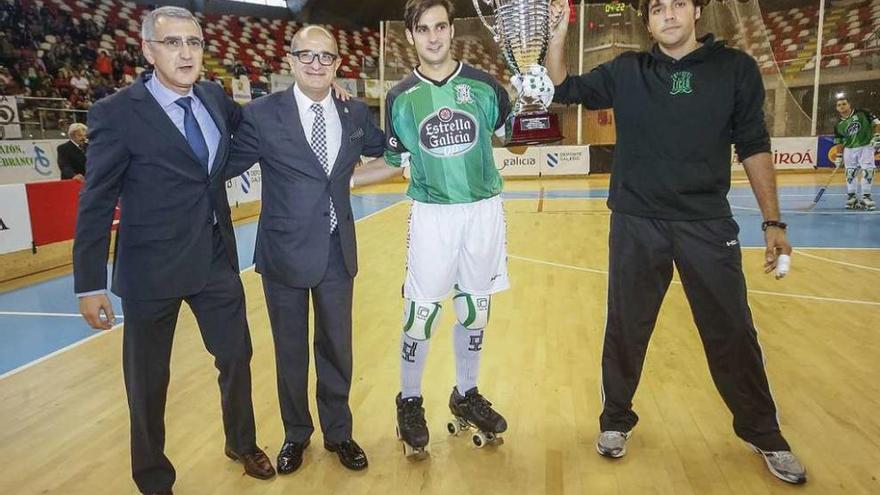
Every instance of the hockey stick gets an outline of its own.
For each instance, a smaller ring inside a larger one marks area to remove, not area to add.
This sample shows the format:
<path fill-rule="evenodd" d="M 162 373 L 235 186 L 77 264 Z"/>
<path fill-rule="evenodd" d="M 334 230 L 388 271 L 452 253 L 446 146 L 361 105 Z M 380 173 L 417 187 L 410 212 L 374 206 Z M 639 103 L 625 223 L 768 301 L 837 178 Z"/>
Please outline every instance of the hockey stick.
<path fill-rule="evenodd" d="M 830 185 L 838 171 L 843 167 L 838 165 L 830 175 L 826 183 L 818 190 L 816 195 L 812 202 L 809 206 L 804 209 L 804 211 L 809 211 L 815 208 Z"/>

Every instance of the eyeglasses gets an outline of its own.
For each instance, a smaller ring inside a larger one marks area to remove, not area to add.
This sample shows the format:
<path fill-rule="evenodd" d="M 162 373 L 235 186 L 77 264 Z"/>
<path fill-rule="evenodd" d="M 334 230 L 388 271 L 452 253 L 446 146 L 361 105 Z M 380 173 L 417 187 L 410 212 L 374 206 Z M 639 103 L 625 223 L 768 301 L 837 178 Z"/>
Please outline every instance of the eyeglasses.
<path fill-rule="evenodd" d="M 180 37 L 167 37 L 161 40 L 145 40 L 154 43 L 159 43 L 165 46 L 167 49 L 175 51 L 179 50 L 183 48 L 184 42 L 191 50 L 202 50 L 205 44 L 205 40 L 195 37 L 191 37 L 184 39 Z"/>
<path fill-rule="evenodd" d="M 292 53 L 292 55 L 298 59 L 300 63 L 307 65 L 313 63 L 316 58 L 317 58 L 320 64 L 324 66 L 329 66 L 333 64 L 339 56 L 328 52 L 316 52 L 309 50 L 299 50 Z"/>

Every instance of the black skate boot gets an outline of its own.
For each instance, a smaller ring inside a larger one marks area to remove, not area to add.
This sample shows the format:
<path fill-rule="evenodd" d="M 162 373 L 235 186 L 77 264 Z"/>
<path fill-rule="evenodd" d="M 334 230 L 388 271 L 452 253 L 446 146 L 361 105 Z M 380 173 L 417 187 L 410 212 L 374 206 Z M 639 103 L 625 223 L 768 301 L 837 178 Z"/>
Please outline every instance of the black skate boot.
<path fill-rule="evenodd" d="M 455 386 L 449 400 L 450 410 L 454 418 L 446 424 L 450 435 L 456 435 L 472 427 L 479 430 L 472 434 L 472 441 L 476 447 L 481 448 L 486 445 L 500 446 L 504 442 L 500 434 L 507 430 L 507 424 L 505 419 L 491 407 L 491 403 L 480 394 L 476 386 L 462 395 Z"/>
<path fill-rule="evenodd" d="M 421 460 L 429 456 L 426 449 L 429 439 L 429 433 L 426 424 L 422 397 L 412 397 L 403 399 L 400 393 L 396 396 L 397 416 L 397 437 L 404 443 L 404 455 L 415 460 Z"/>

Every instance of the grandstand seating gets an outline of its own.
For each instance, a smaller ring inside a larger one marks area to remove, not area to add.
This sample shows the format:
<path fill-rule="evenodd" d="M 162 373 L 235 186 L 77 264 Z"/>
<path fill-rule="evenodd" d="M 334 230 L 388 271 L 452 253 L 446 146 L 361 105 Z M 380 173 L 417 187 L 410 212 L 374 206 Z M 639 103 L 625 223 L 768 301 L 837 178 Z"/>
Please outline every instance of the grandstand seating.
<path fill-rule="evenodd" d="M 764 72 L 776 71 L 776 64 L 785 76 L 792 76 L 802 71 L 812 71 L 815 67 L 816 46 L 818 41 L 817 30 L 819 11 L 817 5 L 767 13 L 762 17 L 755 15 L 743 19 L 744 29 L 737 33 L 732 40 L 736 46 L 755 55 Z M 841 3 L 833 2 L 826 11 L 823 34 L 822 68 L 846 67 L 858 63 L 861 56 L 873 52 L 880 52 L 880 0 L 871 0 L 862 2 Z M 770 46 L 760 46 L 765 34 Z"/>
<path fill-rule="evenodd" d="M 237 64 L 241 64 L 252 81 L 259 84 L 268 84 L 267 72 L 288 73 L 290 68 L 284 58 L 289 40 L 301 25 L 297 22 L 231 15 L 198 14 L 204 28 L 207 45 L 205 64 L 208 71 L 222 77 L 230 75 Z M 754 54 L 764 72 L 781 70 L 785 76 L 815 68 L 816 28 L 818 21 L 818 5 L 756 15 L 743 19 L 744 28 L 730 39 L 734 45 Z M 826 13 L 824 33 L 822 66 L 827 68 L 846 67 L 858 62 L 861 55 L 880 50 L 880 0 L 866 0 L 859 3 L 839 4 L 835 1 Z M 96 22 L 104 30 L 95 41 L 98 47 L 112 52 L 138 45 L 140 20 L 147 7 L 126 1 L 100 0 L 22 0 L 25 8 L 46 6 L 51 10 L 68 12 L 72 17 Z M 377 79 L 380 44 L 378 30 L 370 28 L 347 30 L 332 26 L 326 26 L 338 40 L 342 62 L 338 76 L 349 78 Z M 498 56 L 496 48 L 475 38 L 461 37 L 453 44 L 454 55 L 506 82 L 510 78 L 504 63 Z M 386 61 L 392 77 L 404 75 L 417 63 L 415 51 L 402 36 L 392 31 L 387 38 Z M 61 40 L 55 34 L 46 34 L 36 45 L 44 53 Z M 111 31 L 104 26 L 114 26 Z"/>

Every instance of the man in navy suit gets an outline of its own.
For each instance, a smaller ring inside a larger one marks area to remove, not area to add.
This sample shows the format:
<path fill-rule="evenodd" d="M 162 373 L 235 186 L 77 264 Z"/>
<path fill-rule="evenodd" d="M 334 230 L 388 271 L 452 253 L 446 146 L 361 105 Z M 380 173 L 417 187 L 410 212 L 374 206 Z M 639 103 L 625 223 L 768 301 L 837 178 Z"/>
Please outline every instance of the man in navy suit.
<path fill-rule="evenodd" d="M 112 290 L 121 297 L 124 313 L 123 368 L 130 413 L 132 470 L 135 482 L 142 493 L 171 493 L 176 471 L 164 453 L 165 432 L 164 417 L 172 342 L 180 305 L 184 300 L 195 314 L 205 345 L 214 357 L 219 376 L 227 456 L 243 463 L 247 474 L 264 479 L 275 475 L 270 460 L 256 445 L 250 369 L 251 345 L 224 176 L 231 134 L 240 119 L 240 110 L 215 83 L 195 83 L 200 73 L 204 43 L 200 26 L 189 10 L 163 6 L 144 17 L 142 32 L 144 56 L 156 69 L 125 89 L 94 104 L 89 112 L 90 138 L 86 184 L 81 191 L 74 247 L 75 288 L 83 317 L 94 329 L 110 329 L 115 316 L 106 293 L 106 268 L 113 211 L 119 199 L 122 209 L 116 241 Z"/>
<path fill-rule="evenodd" d="M 342 102 L 331 94 L 331 86 L 340 61 L 334 37 L 321 27 L 311 26 L 301 29 L 292 40 L 289 60 L 296 84 L 285 91 L 262 97 L 243 107 L 241 124 L 234 136 L 227 177 L 234 177 L 259 160 L 263 176 L 262 205 L 255 251 L 256 271 L 261 274 L 275 345 L 279 395 L 285 440 L 277 460 L 279 474 L 286 474 L 298 469 L 314 428 L 308 408 L 308 345 L 309 293 L 315 301 L 315 343 L 318 409 L 326 449 L 337 453 L 343 466 L 355 470 L 367 468 L 367 456 L 352 438 L 352 417 L 348 402 L 352 374 L 351 325 L 353 278 L 357 271 L 355 230 L 349 192 L 353 170 L 361 155 L 376 156 L 383 154 L 383 134 L 375 125 L 365 104 L 355 101 Z"/>

